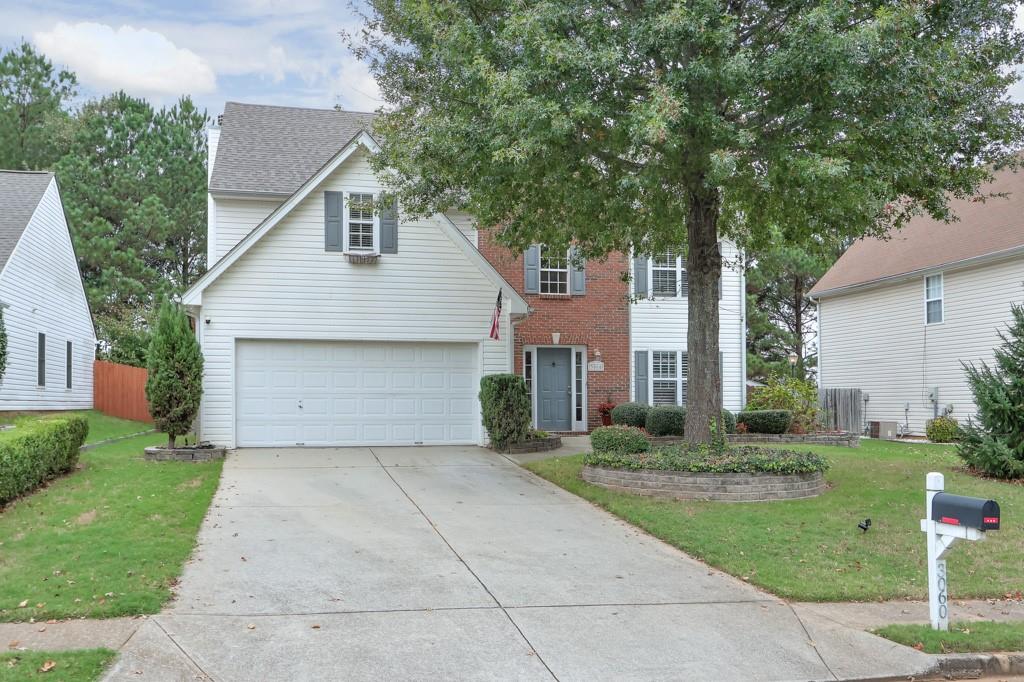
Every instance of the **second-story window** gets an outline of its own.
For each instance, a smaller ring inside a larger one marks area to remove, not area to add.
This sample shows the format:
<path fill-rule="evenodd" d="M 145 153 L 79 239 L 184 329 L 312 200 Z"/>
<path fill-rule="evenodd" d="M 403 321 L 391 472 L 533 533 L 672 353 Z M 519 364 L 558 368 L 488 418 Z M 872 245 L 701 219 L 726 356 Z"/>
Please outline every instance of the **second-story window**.
<path fill-rule="evenodd" d="M 349 198 L 349 203 L 347 207 L 347 245 L 349 251 L 375 251 L 374 234 L 374 218 L 373 195 L 369 193 L 350 193 Z"/>
<path fill-rule="evenodd" d="M 542 245 L 540 249 L 539 276 L 539 293 L 544 294 L 569 294 L 569 260 L 567 252 L 550 249 Z"/>
<path fill-rule="evenodd" d="M 926 323 L 929 324 L 941 323 L 944 319 L 943 300 L 944 296 L 943 289 L 943 276 L 941 273 L 936 275 L 925 277 L 925 291 Z"/>
<path fill-rule="evenodd" d="M 656 255 L 651 259 L 651 293 L 657 297 L 686 297 L 688 289 L 687 274 L 682 262 L 682 257 L 672 249 Z"/>

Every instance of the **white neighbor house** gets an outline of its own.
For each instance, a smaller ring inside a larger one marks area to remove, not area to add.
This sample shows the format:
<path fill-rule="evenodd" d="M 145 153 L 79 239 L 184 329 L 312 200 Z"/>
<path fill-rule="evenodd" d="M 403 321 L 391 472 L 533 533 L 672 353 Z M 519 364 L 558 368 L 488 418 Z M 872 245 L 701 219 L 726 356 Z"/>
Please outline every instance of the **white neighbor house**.
<path fill-rule="evenodd" d="M 511 321 L 527 313 L 526 303 L 474 247 L 475 236 L 446 214 L 411 222 L 389 210 L 369 209 L 383 188 L 367 162 L 377 145 L 368 132 L 371 118 L 366 114 L 227 103 L 221 129 L 210 130 L 209 270 L 182 298 L 195 322 L 205 361 L 204 392 L 200 416 L 200 438 L 223 446 L 353 445 L 483 443 L 478 395 L 480 375 L 513 371 Z M 489 338 L 490 322 L 499 290 L 503 291 L 500 342 Z"/>
<path fill-rule="evenodd" d="M 96 341 L 94 328 L 55 177 L 49 172 L 0 171 L 0 299 L 8 341 L 6 370 L 0 378 L 0 411 L 65 410 L 91 408 L 93 403 L 93 365 Z"/>
<path fill-rule="evenodd" d="M 865 421 L 896 421 L 912 434 L 923 434 L 927 420 L 951 408 L 953 417 L 962 422 L 976 412 L 961 362 L 993 361 L 993 351 L 1000 343 L 997 332 L 1010 322 L 1010 304 L 1024 302 L 1024 174 L 1002 171 L 983 192 L 1008 194 L 985 201 L 955 200 L 950 205 L 960 222 L 946 224 L 918 216 L 888 241 L 867 238 L 854 243 L 810 292 L 819 310 L 819 385 L 824 388 L 858 388 L 867 394 Z"/>
<path fill-rule="evenodd" d="M 684 254 L 668 253 L 652 258 L 634 258 L 630 264 L 634 298 L 630 310 L 630 338 L 633 383 L 631 388 L 633 400 L 654 405 L 682 405 L 686 403 L 688 292 Z M 746 366 L 745 281 L 738 250 L 733 243 L 725 241 L 721 243 L 723 263 L 720 288 L 719 338 L 723 407 L 734 412 L 742 410 L 746 399 Z"/>

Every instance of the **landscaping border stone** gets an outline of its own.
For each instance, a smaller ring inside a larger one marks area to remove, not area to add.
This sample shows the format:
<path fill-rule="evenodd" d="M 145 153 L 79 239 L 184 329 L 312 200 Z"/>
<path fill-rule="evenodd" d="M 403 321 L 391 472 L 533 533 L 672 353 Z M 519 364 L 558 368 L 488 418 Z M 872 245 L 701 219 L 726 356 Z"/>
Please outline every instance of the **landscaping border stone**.
<path fill-rule="evenodd" d="M 860 437 L 854 433 L 843 432 L 839 433 L 780 434 L 727 434 L 728 443 L 734 445 L 827 445 L 845 447 L 860 447 Z M 683 438 L 678 436 L 647 437 L 652 445 L 676 445 L 683 443 Z"/>
<path fill-rule="evenodd" d="M 560 448 L 562 445 L 561 437 L 557 435 L 544 438 L 529 439 L 520 443 L 510 444 L 507 448 L 498 451 L 504 454 L 520 454 L 551 451 Z"/>
<path fill-rule="evenodd" d="M 616 469 L 584 465 L 581 475 L 584 480 L 608 489 L 641 495 L 674 499 L 690 499 L 738 502 L 812 498 L 821 494 L 826 488 L 825 479 L 821 472 L 788 475 L 757 473 L 700 473 L 661 470 L 639 469 Z"/>
<path fill-rule="evenodd" d="M 144 458 L 149 461 L 191 461 L 196 462 L 223 459 L 226 454 L 226 448 L 216 447 L 184 448 L 170 448 L 159 446 L 153 446 L 144 448 Z"/>

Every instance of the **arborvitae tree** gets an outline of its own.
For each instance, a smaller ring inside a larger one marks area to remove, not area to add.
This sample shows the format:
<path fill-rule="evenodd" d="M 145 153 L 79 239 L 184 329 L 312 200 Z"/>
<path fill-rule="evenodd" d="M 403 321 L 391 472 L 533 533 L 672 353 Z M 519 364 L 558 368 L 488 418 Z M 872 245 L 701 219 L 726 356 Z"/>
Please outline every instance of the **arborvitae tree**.
<path fill-rule="evenodd" d="M 958 453 L 970 466 L 992 476 L 1011 479 L 1024 477 L 1024 306 L 1012 305 L 1013 320 L 1007 332 L 998 332 L 1003 344 L 995 352 L 995 366 L 990 368 L 987 363 L 964 365 L 978 411 L 976 419 L 969 419 L 958 446 Z"/>
<path fill-rule="evenodd" d="M 165 300 L 159 310 L 148 354 L 148 377 L 146 387 L 146 395 L 157 430 L 168 434 L 168 447 L 175 447 L 176 437 L 189 431 L 197 415 L 202 394 L 203 359 L 201 351 L 184 313 L 178 305 Z"/>

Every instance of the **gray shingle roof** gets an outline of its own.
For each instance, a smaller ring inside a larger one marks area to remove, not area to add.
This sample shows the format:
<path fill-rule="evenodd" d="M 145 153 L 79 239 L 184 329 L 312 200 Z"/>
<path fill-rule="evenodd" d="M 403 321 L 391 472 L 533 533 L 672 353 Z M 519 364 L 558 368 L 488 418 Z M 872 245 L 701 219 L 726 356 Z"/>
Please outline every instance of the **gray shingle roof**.
<path fill-rule="evenodd" d="M 53 174 L 48 172 L 11 171 L 0 170 L 0 270 L 2 270 L 21 237 L 38 204 L 53 178 Z"/>
<path fill-rule="evenodd" d="M 361 131 L 370 131 L 375 114 L 327 110 L 258 105 L 228 102 L 225 107 L 220 136 L 210 184 L 210 191 L 256 192 L 290 194 L 296 190 Z"/>

